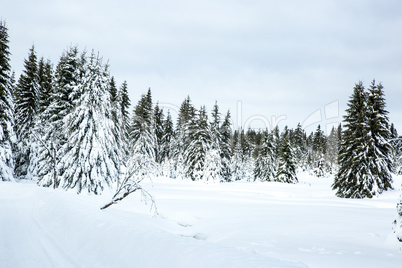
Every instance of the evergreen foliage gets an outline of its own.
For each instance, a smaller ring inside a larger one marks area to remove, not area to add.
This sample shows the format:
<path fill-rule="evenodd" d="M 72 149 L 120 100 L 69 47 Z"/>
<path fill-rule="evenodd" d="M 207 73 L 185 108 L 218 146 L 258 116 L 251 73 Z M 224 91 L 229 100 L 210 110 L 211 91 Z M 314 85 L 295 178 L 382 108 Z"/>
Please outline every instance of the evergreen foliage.
<path fill-rule="evenodd" d="M 13 123 L 13 102 L 12 93 L 13 87 L 11 73 L 10 58 L 8 34 L 8 30 L 4 21 L 0 21 L 0 181 L 9 181 L 14 180 L 14 163 L 12 151 Z"/>
<path fill-rule="evenodd" d="M 143 95 L 139 101 L 133 112 L 133 116 L 130 128 L 130 140 L 131 152 L 134 153 L 134 152 L 139 153 L 146 155 L 151 159 L 155 160 L 155 156 L 156 138 L 154 125 L 153 106 L 151 92 L 150 88 L 147 93 L 148 94 Z"/>
<path fill-rule="evenodd" d="M 245 133 L 243 129 L 235 131 L 233 138 L 233 148 L 231 169 L 232 171 L 232 180 L 236 181 L 241 180 L 245 180 L 249 181 L 253 178 L 254 166 L 254 162 L 252 158 L 251 151 L 250 141 L 248 135 L 250 133 L 249 131 Z"/>
<path fill-rule="evenodd" d="M 353 94 L 348 104 L 349 108 L 346 111 L 344 131 L 342 133 L 342 138 L 339 161 L 340 166 L 333 185 L 333 189 L 337 191 L 337 196 L 351 198 L 370 198 L 387 190 L 392 188 L 391 185 L 392 180 L 390 174 L 391 167 L 390 162 L 390 153 L 388 119 L 386 115 L 385 106 L 381 85 L 376 86 L 374 80 L 373 82 L 370 91 L 366 92 L 361 82 L 355 86 Z"/>
<path fill-rule="evenodd" d="M 290 183 L 297 183 L 298 181 L 296 174 L 296 166 L 293 149 L 290 142 L 289 132 L 285 130 L 284 134 L 281 140 L 279 151 L 279 158 L 277 172 L 275 177 L 275 181 L 279 182 Z"/>
<path fill-rule="evenodd" d="M 50 104 L 52 99 L 51 96 L 53 93 L 53 68 L 51 63 L 50 60 L 49 60 L 45 62 L 42 56 L 38 64 L 38 73 L 39 95 L 39 99 L 38 103 L 39 109 L 39 113 L 43 113 L 48 107 Z"/>
<path fill-rule="evenodd" d="M 156 141 L 155 144 L 155 161 L 159 164 L 161 164 L 163 160 L 161 150 L 162 152 L 162 142 L 164 135 L 164 115 L 163 110 L 159 108 L 159 104 L 157 103 L 154 108 L 154 125 Z"/>
<path fill-rule="evenodd" d="M 112 118 L 115 124 L 118 125 L 118 121 L 120 117 L 120 115 L 118 114 L 120 111 L 118 101 L 118 95 L 117 97 L 118 92 L 115 81 L 114 77 L 112 76 L 110 80 L 108 90 L 110 95 L 110 99 L 112 110 Z"/>
<path fill-rule="evenodd" d="M 326 175 L 327 171 L 325 158 L 326 152 L 326 148 L 327 142 L 326 137 L 324 133 L 321 129 L 322 128 L 319 124 L 313 136 L 312 151 L 312 159 L 311 159 L 313 167 L 314 174 L 318 177 L 323 177 Z"/>
<path fill-rule="evenodd" d="M 221 136 L 220 143 L 221 169 L 221 173 L 220 175 L 223 181 L 229 182 L 232 180 L 231 167 L 230 168 L 231 162 L 231 145 L 232 133 L 231 118 L 230 111 L 228 111 L 221 125 L 220 130 L 220 138 Z"/>
<path fill-rule="evenodd" d="M 256 157 L 255 165 L 254 170 L 254 180 L 267 181 L 273 181 L 275 174 L 275 165 L 273 152 L 272 135 L 267 130 L 262 133 L 262 140 L 258 147 L 258 153 Z"/>
<path fill-rule="evenodd" d="M 331 130 L 330 134 L 327 139 L 326 152 L 326 156 L 325 160 L 328 166 L 330 174 L 334 174 L 336 172 L 336 168 L 338 164 L 338 160 L 339 142 L 338 130 L 340 126 L 337 128 L 333 127 Z"/>
<path fill-rule="evenodd" d="M 74 103 L 75 108 L 65 119 L 65 136 L 68 137 L 68 141 L 62 148 L 63 153 L 60 166 L 61 174 L 61 179 L 60 184 L 63 188 L 70 189 L 74 189 L 79 193 L 84 190 L 90 193 L 100 194 L 106 186 L 110 186 L 115 182 L 119 180 L 120 160 L 120 140 L 116 139 L 118 135 L 112 118 L 110 96 L 107 86 L 110 80 L 109 74 L 107 70 L 107 66 L 103 66 L 100 57 L 92 53 L 89 60 L 83 82 L 78 88 L 81 96 Z"/>
<path fill-rule="evenodd" d="M 298 164 L 298 166 L 304 170 L 306 169 L 307 155 L 306 132 L 305 134 L 305 132 L 302 128 L 301 124 L 299 122 L 291 137 L 291 142 L 293 149 L 294 147 L 295 158 Z"/>
<path fill-rule="evenodd" d="M 117 108 L 120 109 L 116 112 L 118 116 L 118 122 L 116 123 L 120 130 L 120 134 L 122 141 L 123 158 L 125 163 L 128 160 L 130 152 L 129 151 L 129 135 L 130 123 L 129 110 L 131 103 L 128 93 L 128 86 L 125 80 L 118 90 L 117 95 Z"/>
<path fill-rule="evenodd" d="M 175 136 L 173 122 L 171 116 L 170 111 L 168 110 L 166 118 L 163 123 L 163 135 L 161 141 L 161 145 L 160 156 L 162 160 L 162 174 L 167 177 L 171 178 L 175 178 L 176 176 L 174 161 L 174 142 Z"/>
<path fill-rule="evenodd" d="M 391 189 L 392 189 L 392 178 L 391 174 L 392 170 L 392 158 L 391 133 L 387 114 L 384 94 L 382 83 L 376 85 L 374 80 L 368 91 L 368 115 L 369 137 L 369 174 L 373 177 L 374 185 L 374 189 L 378 187 L 378 193 Z"/>
<path fill-rule="evenodd" d="M 15 121 L 17 140 L 18 138 L 17 151 L 15 157 L 15 173 L 18 178 L 25 179 L 33 179 L 32 169 L 35 164 L 30 160 L 34 159 L 35 149 L 35 145 L 32 141 L 34 140 L 32 134 L 38 109 L 39 89 L 37 56 L 33 45 L 30 50 L 28 58 L 24 62 L 24 70 L 19 79 L 15 94 Z"/>
<path fill-rule="evenodd" d="M 174 161 L 176 165 L 176 178 L 186 178 L 185 156 L 189 147 L 193 133 L 196 128 L 195 120 L 196 110 L 191 103 L 190 97 L 187 97 L 182 103 L 179 110 L 176 128 L 174 144 Z"/>
<path fill-rule="evenodd" d="M 204 179 L 204 170 L 206 162 L 206 156 L 208 152 L 211 148 L 212 142 L 211 132 L 209 128 L 208 119 L 206 111 L 205 106 L 202 106 L 198 112 L 197 119 L 193 119 L 192 127 L 191 140 L 185 151 L 183 156 L 184 162 L 186 169 L 186 177 L 192 179 L 193 181 L 200 180 Z"/>
<path fill-rule="evenodd" d="M 131 169 L 136 170 L 137 175 L 145 173 L 152 175 L 159 174 L 155 160 L 156 159 L 155 154 L 156 140 L 153 107 L 151 91 L 149 88 L 147 94 L 143 95 L 134 109 L 132 121 L 130 128 L 130 140 L 129 140 L 131 152 L 130 153 L 130 163 Z"/>

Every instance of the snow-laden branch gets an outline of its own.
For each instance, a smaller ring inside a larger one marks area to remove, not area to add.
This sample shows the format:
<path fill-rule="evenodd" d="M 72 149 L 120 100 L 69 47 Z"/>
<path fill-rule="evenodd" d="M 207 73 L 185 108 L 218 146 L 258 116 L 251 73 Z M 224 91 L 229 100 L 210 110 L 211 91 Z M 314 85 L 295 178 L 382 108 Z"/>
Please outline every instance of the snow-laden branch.
<path fill-rule="evenodd" d="M 112 205 L 117 203 L 125 198 L 132 193 L 139 191 L 147 204 L 147 200 L 151 202 L 151 211 L 154 210 L 155 214 L 158 214 L 156 205 L 155 201 L 153 197 L 149 192 L 142 188 L 140 184 L 144 179 L 149 178 L 150 180 L 150 175 L 149 168 L 154 164 L 153 160 L 147 158 L 139 155 L 133 157 L 130 161 L 130 166 L 122 182 L 118 185 L 117 190 L 111 201 L 102 207 L 101 206 L 101 210 L 105 209 Z"/>

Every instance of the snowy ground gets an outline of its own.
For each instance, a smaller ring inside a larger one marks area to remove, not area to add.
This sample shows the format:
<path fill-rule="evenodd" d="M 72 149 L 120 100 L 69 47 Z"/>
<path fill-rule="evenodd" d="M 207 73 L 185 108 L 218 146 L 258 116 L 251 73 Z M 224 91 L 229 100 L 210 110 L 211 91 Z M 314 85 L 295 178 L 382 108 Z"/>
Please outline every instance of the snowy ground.
<path fill-rule="evenodd" d="M 396 178 L 394 190 L 371 200 L 352 200 L 336 198 L 330 189 L 331 179 L 315 179 L 305 175 L 300 177 L 301 183 L 294 185 L 275 183 L 252 183 L 208 184 L 186 181 L 178 181 L 162 178 L 154 179 L 153 184 L 145 182 L 145 187 L 154 195 L 160 216 L 153 216 L 138 195 L 133 195 L 103 211 L 98 209 L 110 199 L 111 192 L 100 196 L 78 195 L 72 192 L 41 188 L 32 183 L 0 183 L 0 267 L 320 267 L 401 267 L 402 260 L 401 243 L 397 242 L 392 232 L 392 223 L 396 214 L 396 205 L 402 178 Z"/>

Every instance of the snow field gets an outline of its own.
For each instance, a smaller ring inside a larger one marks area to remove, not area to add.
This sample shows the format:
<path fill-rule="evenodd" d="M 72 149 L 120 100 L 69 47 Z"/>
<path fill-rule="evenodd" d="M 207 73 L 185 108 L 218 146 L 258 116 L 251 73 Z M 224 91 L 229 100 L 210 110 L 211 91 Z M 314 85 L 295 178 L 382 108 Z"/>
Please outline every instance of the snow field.
<path fill-rule="evenodd" d="M 143 183 L 144 188 L 154 196 L 159 214 L 155 215 L 149 211 L 150 207 L 142 202 L 139 194 L 134 193 L 119 203 L 102 211 L 98 209 L 110 200 L 113 192 L 106 192 L 100 196 L 82 194 L 77 196 L 73 191 L 56 190 L 39 187 L 32 183 L 0 183 L 0 267 L 344 267 L 399 267 L 402 260 L 401 245 L 397 241 L 392 231 L 392 222 L 397 214 L 395 208 L 399 195 L 399 189 L 402 181 L 400 177 L 395 179 L 395 190 L 382 194 L 378 198 L 358 200 L 336 198 L 330 188 L 333 179 L 316 179 L 304 174 L 298 174 L 300 184 L 262 183 L 250 183 L 244 182 L 216 184 L 156 178 L 151 182 Z"/>

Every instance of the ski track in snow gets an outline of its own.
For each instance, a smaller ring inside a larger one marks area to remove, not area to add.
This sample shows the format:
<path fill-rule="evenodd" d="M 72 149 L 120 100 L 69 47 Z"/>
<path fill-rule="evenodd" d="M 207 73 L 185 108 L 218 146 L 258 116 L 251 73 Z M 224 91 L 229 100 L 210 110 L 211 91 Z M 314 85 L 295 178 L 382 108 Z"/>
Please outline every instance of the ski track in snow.
<path fill-rule="evenodd" d="M 330 188 L 331 179 L 317 179 L 299 175 L 301 183 L 294 185 L 275 183 L 253 183 L 207 184 L 199 182 L 179 181 L 156 177 L 152 183 L 145 182 L 143 186 L 153 195 L 157 203 L 159 216 L 153 215 L 138 195 L 133 194 L 121 202 L 103 211 L 98 209 L 110 199 L 112 192 L 106 192 L 101 196 L 77 195 L 72 191 L 55 190 L 39 187 L 32 183 L 0 183 L 0 267 L 313 267 L 391 267 L 399 267 L 402 260 L 401 243 L 397 242 L 392 232 L 392 222 L 396 214 L 395 205 L 399 195 L 400 177 L 396 178 L 394 190 L 372 199 L 357 200 L 336 198 Z"/>

